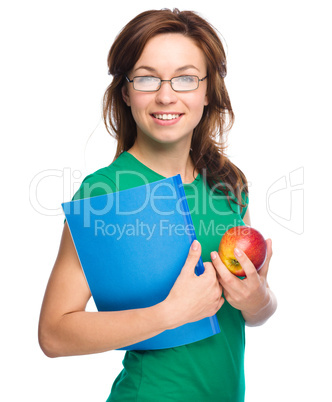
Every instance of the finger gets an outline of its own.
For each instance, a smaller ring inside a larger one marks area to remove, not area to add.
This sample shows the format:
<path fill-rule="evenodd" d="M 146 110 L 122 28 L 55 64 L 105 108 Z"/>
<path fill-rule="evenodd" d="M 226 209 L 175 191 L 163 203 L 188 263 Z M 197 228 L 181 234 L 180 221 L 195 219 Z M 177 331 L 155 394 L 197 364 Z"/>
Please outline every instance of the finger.
<path fill-rule="evenodd" d="M 257 271 L 255 267 L 251 261 L 245 253 L 240 249 L 235 247 L 234 251 L 234 255 L 240 264 L 244 271 L 248 280 L 257 279 Z"/>
<path fill-rule="evenodd" d="M 219 286 L 221 294 L 221 298 L 223 296 L 224 290 L 224 289 L 220 282 L 219 281 Z"/>
<path fill-rule="evenodd" d="M 201 255 L 201 247 L 200 243 L 196 240 L 194 240 L 189 250 L 188 256 L 182 269 L 182 271 L 191 273 L 195 274 L 195 268 L 198 262 Z"/>
<path fill-rule="evenodd" d="M 214 273 L 212 274 L 217 275 L 217 273 L 212 263 L 210 262 L 205 262 L 203 263 L 205 271 L 204 273 L 206 274 L 209 273 Z"/>
<path fill-rule="evenodd" d="M 267 275 L 271 258 L 272 258 L 273 251 L 272 250 L 272 241 L 271 239 L 267 239 L 266 241 L 267 247 L 267 256 L 264 264 L 262 268 L 258 271 L 259 275 L 265 278 L 267 277 Z"/>
<path fill-rule="evenodd" d="M 219 311 L 219 310 L 222 306 L 224 304 L 225 300 L 223 297 L 221 297 L 219 303 L 218 308 L 217 306 L 217 311 Z"/>
<path fill-rule="evenodd" d="M 229 271 L 227 267 L 224 265 L 219 256 L 217 252 L 216 253 L 215 251 L 211 253 L 211 257 L 212 263 L 216 270 L 222 285 L 224 288 L 233 287 L 235 282 L 239 279 Z"/>

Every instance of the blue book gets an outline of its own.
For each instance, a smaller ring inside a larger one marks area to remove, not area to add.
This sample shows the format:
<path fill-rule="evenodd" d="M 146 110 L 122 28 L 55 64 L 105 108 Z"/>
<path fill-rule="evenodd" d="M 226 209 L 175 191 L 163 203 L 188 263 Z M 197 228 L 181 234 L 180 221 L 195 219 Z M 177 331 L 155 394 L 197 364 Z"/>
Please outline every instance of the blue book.
<path fill-rule="evenodd" d="M 81 265 L 98 311 L 115 311 L 148 307 L 161 302 L 167 297 L 185 262 L 191 245 L 196 236 L 180 175 L 175 176 L 137 187 L 104 195 L 67 202 L 62 205 Z M 122 348 L 124 350 L 140 350 L 169 348 L 184 345 L 204 339 L 220 332 L 220 328 L 216 316 L 210 317 L 169 330 L 141 342 Z M 195 268 L 197 276 L 205 271 L 201 259 Z"/>

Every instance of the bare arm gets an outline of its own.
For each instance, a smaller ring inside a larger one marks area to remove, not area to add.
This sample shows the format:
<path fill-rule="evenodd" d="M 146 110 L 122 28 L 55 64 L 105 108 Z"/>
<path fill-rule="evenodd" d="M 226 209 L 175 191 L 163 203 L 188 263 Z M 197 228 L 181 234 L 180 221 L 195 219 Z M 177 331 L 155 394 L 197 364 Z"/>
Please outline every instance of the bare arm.
<path fill-rule="evenodd" d="M 221 297 L 221 288 L 217 280 L 214 270 L 209 269 L 200 277 L 195 277 L 194 268 L 201 253 L 200 244 L 197 250 L 190 249 L 186 263 L 179 277 L 165 301 L 154 306 L 147 308 L 114 312 L 85 312 L 86 305 L 91 295 L 78 259 L 67 224 L 65 224 L 58 255 L 46 290 L 39 321 L 39 340 L 41 348 L 47 356 L 52 357 L 97 353 L 119 348 L 142 341 L 174 327 L 212 315 L 220 308 L 223 301 Z"/>

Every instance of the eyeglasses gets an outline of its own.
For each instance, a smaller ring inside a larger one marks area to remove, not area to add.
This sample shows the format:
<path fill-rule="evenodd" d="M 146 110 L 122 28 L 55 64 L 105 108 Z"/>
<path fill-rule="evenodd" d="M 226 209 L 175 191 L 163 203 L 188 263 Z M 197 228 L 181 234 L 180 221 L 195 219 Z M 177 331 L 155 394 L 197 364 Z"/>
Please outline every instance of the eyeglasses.
<path fill-rule="evenodd" d="M 133 83 L 133 88 L 138 91 L 147 92 L 155 92 L 159 90 L 161 86 L 162 82 L 170 82 L 172 89 L 177 92 L 183 92 L 196 90 L 199 86 L 199 83 L 207 78 L 207 76 L 201 79 L 197 76 L 193 75 L 184 75 L 182 76 L 175 77 L 170 80 L 161 80 L 160 78 L 151 76 L 137 76 L 130 80 L 126 75 L 126 79 L 129 83 Z"/>

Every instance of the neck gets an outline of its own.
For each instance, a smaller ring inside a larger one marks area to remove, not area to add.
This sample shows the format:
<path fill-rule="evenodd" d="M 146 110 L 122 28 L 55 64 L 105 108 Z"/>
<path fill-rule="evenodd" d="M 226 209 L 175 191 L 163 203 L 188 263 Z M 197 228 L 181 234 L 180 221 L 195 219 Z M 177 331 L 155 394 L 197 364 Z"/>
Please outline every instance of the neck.
<path fill-rule="evenodd" d="M 142 163 L 154 171 L 165 177 L 169 177 L 180 174 L 183 183 L 192 183 L 196 177 L 198 173 L 196 170 L 194 173 L 194 165 L 190 155 L 190 145 L 183 147 L 165 146 L 165 144 L 154 144 L 153 148 L 145 146 L 143 148 L 137 139 L 133 146 L 128 151 Z"/>

